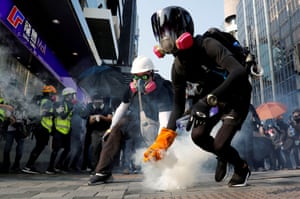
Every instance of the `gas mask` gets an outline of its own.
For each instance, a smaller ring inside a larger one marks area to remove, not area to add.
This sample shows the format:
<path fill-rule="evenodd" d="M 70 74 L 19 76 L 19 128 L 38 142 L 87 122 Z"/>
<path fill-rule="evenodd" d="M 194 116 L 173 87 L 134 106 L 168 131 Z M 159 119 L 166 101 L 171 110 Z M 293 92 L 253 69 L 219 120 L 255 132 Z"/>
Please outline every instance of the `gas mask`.
<path fill-rule="evenodd" d="M 95 100 L 93 103 L 93 107 L 96 109 L 101 109 L 101 111 L 104 107 L 104 103 L 103 100 Z"/>
<path fill-rule="evenodd" d="M 171 36 L 166 36 L 160 40 L 160 46 L 156 45 L 153 49 L 154 53 L 160 58 L 164 57 L 165 54 L 170 54 L 174 53 L 178 50 L 184 50 L 192 47 L 193 43 L 193 39 L 192 35 L 188 32 L 185 32 L 178 37 L 174 43 L 174 41 Z"/>
<path fill-rule="evenodd" d="M 134 81 L 130 83 L 130 88 L 132 92 L 133 93 L 138 92 L 136 91 L 147 94 L 155 90 L 156 88 L 156 83 L 152 80 L 148 81 L 141 79 L 136 80 L 138 81 Z"/>
<path fill-rule="evenodd" d="M 50 97 L 51 101 L 56 102 L 57 98 L 56 95 L 54 95 Z"/>
<path fill-rule="evenodd" d="M 300 114 L 296 115 L 293 115 L 293 119 L 296 123 L 300 123 Z"/>

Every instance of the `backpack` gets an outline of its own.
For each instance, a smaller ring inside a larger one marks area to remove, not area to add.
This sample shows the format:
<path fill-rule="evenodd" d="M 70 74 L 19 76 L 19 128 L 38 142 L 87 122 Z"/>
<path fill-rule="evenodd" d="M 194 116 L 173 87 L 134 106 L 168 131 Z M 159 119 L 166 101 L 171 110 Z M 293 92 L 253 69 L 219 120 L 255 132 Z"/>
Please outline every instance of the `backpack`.
<path fill-rule="evenodd" d="M 207 37 L 211 37 L 217 40 L 228 49 L 241 64 L 246 67 L 248 73 L 250 74 L 251 70 L 251 65 L 252 67 L 255 63 L 255 59 L 254 55 L 250 53 L 249 49 L 247 47 L 243 47 L 235 37 L 231 34 L 220 30 L 216 28 L 211 28 L 208 30 L 202 35 L 203 39 Z"/>

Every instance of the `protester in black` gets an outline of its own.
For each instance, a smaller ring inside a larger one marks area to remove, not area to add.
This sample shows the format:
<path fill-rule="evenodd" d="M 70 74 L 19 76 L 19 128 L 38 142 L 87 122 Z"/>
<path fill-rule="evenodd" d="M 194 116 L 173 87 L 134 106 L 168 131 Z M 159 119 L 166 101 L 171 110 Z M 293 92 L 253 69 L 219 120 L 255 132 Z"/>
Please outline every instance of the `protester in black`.
<path fill-rule="evenodd" d="M 106 130 L 110 127 L 112 118 L 112 110 L 108 103 L 108 101 L 103 95 L 97 94 L 92 97 L 92 102 L 87 105 L 87 109 L 88 115 L 86 126 L 86 132 L 84 144 L 84 152 L 83 157 L 82 170 L 94 170 L 99 158 L 102 148 L 102 137 Z"/>
<path fill-rule="evenodd" d="M 186 10 L 180 7 L 170 6 L 158 11 L 153 14 L 151 19 L 153 31 L 156 38 L 160 43 L 160 48 L 156 48 L 156 54 L 160 53 L 173 54 L 174 60 L 171 74 L 174 93 L 174 106 L 167 127 L 169 134 L 165 136 L 165 142 L 158 140 L 151 145 L 145 153 L 145 160 L 162 158 L 161 149 L 166 149 L 173 143 L 176 126 L 176 120 L 183 115 L 185 106 L 185 99 L 187 82 L 199 83 L 202 90 L 200 94 L 200 100 L 193 105 L 191 112 L 190 122 L 193 126 L 191 135 L 194 143 L 204 150 L 216 155 L 218 160 L 215 176 L 215 180 L 219 182 L 225 178 L 228 162 L 234 166 L 234 173 L 228 185 L 231 186 L 245 186 L 250 173 L 247 162 L 241 159 L 237 150 L 231 146 L 231 142 L 235 134 L 241 127 L 247 115 L 250 102 L 252 88 L 248 78 L 247 69 L 236 60 L 231 52 L 215 39 L 209 37 L 202 39 L 201 35 L 193 37 L 194 30 L 192 18 Z M 222 124 L 214 138 L 211 134 L 212 130 L 220 120 Z M 213 116 L 209 114 L 212 107 L 219 109 Z M 164 145 L 160 143 L 169 143 Z"/>

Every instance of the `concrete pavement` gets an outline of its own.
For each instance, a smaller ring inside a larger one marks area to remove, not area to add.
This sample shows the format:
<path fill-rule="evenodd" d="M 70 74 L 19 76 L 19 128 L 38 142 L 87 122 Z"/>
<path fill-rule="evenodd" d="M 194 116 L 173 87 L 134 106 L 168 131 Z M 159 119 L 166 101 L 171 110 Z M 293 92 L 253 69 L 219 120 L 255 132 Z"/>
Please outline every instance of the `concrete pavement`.
<path fill-rule="evenodd" d="M 231 188 L 227 187 L 227 180 L 219 183 L 214 182 L 213 173 L 206 174 L 202 174 L 198 183 L 190 187 L 183 189 L 172 190 L 164 191 L 147 189 L 143 184 L 143 174 L 137 174 L 128 175 L 118 174 L 114 174 L 114 182 L 93 186 L 88 186 L 87 182 L 89 178 L 89 174 L 58 174 L 49 176 L 45 174 L 34 175 L 22 174 L 0 174 L 0 198 L 24 198 L 28 199 L 31 198 L 36 199 L 40 198 L 61 199 L 86 199 L 90 198 L 109 199 L 224 199 L 251 199 L 255 198 L 260 199 L 264 198 L 281 199 L 286 198 L 293 199 L 300 198 L 300 170 L 283 170 L 279 171 L 253 172 L 248 182 L 250 186 L 238 188 Z"/>

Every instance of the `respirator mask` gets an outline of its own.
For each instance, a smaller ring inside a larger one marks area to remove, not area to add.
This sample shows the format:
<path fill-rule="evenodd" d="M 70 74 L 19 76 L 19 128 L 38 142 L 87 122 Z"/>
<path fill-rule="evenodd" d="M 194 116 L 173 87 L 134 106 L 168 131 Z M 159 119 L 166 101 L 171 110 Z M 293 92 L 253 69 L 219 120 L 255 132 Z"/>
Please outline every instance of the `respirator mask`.
<path fill-rule="evenodd" d="M 96 100 L 94 101 L 93 102 L 93 107 L 96 109 L 101 109 L 101 111 L 104 107 L 104 101 L 102 100 Z"/>
<path fill-rule="evenodd" d="M 133 93 L 138 92 L 136 91 L 147 94 L 150 93 L 156 89 L 156 82 L 151 79 L 149 82 L 150 76 L 151 75 L 145 74 L 140 76 L 136 75 L 133 76 L 134 82 L 133 80 L 130 84 L 130 88 L 132 92 Z"/>

